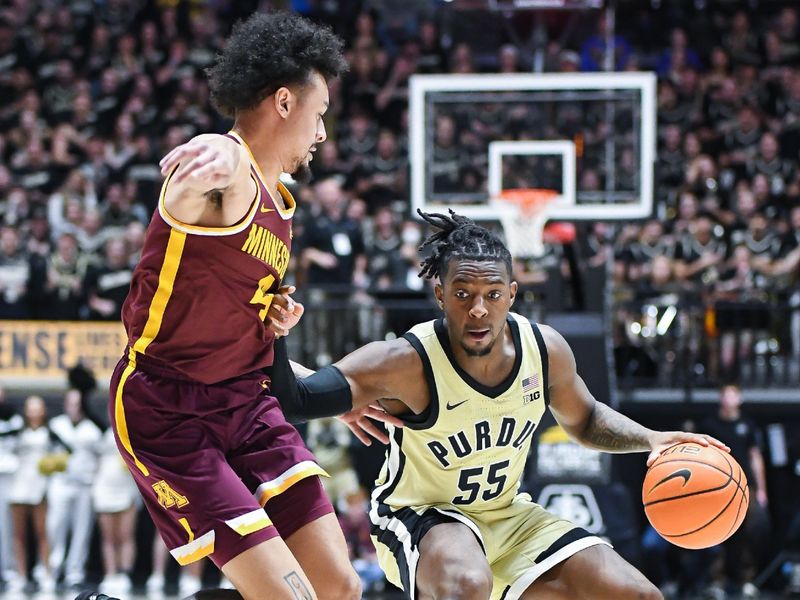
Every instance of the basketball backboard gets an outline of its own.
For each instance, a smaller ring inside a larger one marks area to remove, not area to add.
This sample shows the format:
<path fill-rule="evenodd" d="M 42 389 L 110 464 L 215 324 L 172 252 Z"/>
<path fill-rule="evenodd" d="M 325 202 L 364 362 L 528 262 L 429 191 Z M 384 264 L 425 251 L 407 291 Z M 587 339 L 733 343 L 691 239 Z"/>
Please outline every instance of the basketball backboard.
<path fill-rule="evenodd" d="M 500 190 L 511 188 L 550 188 L 560 195 L 548 211 L 549 218 L 572 220 L 615 220 L 648 218 L 653 205 L 653 169 L 656 153 L 656 76 L 651 73 L 618 73 L 586 73 L 462 75 L 415 75 L 410 80 L 410 135 L 411 197 L 413 209 L 441 212 L 449 207 L 476 220 L 497 220 L 496 208 L 491 207 L 491 199 Z"/>

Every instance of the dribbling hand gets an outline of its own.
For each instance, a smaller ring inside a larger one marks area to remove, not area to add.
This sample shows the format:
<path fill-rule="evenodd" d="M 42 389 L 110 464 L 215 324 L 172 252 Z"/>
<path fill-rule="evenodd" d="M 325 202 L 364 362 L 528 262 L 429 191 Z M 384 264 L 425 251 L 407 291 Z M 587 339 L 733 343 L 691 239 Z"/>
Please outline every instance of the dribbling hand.
<path fill-rule="evenodd" d="M 647 467 L 651 466 L 661 453 L 673 446 L 680 443 L 691 442 L 704 446 L 712 445 L 729 454 L 730 449 L 726 444 L 708 435 L 677 431 L 661 432 L 656 430 L 651 437 L 650 442 L 651 451 L 647 460 Z"/>
<path fill-rule="evenodd" d="M 240 156 L 240 150 L 238 144 L 232 140 L 219 136 L 202 135 L 192 139 L 188 142 L 178 146 L 168 153 L 160 162 L 161 173 L 164 177 L 177 165 L 182 164 L 172 181 L 177 183 L 185 181 L 191 186 L 205 191 L 228 187 L 232 182 L 239 166 Z"/>
<path fill-rule="evenodd" d="M 300 303 L 293 300 L 290 295 L 296 291 L 295 286 L 281 286 L 273 297 L 272 302 L 265 321 L 270 329 L 275 333 L 276 337 L 281 337 L 287 335 L 292 328 L 297 324 L 304 313 L 304 306 Z"/>

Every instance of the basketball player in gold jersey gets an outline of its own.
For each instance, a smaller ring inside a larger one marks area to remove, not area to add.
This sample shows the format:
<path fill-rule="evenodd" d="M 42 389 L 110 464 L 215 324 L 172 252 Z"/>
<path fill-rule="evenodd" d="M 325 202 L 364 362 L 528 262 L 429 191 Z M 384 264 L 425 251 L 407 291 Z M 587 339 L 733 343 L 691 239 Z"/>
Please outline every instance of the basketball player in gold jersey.
<path fill-rule="evenodd" d="M 675 443 L 691 441 L 728 450 L 724 444 L 706 435 L 649 430 L 594 399 L 577 372 L 573 353 L 560 333 L 510 312 L 518 286 L 511 279 L 511 255 L 496 236 L 452 211 L 451 216 L 419 213 L 438 230 L 422 245 L 433 250 L 423 264 L 422 276 L 439 278 L 434 292 L 445 317 L 417 325 L 400 339 L 371 343 L 312 375 L 295 366 L 295 371 L 309 376 L 298 380 L 298 406 L 316 406 L 327 393 L 351 394 L 354 409 L 342 417 L 356 429 L 368 429 L 364 416 L 374 410 L 366 405 L 379 399 L 385 410 L 404 420 L 404 428 L 388 425 L 391 446 L 371 499 L 372 536 L 382 568 L 391 582 L 403 588 L 411 599 L 512 600 L 520 599 L 662 600 L 660 591 L 601 539 L 543 509 L 518 491 L 533 433 L 547 407 L 570 436 L 583 445 L 606 452 L 650 452 L 648 463 Z"/>

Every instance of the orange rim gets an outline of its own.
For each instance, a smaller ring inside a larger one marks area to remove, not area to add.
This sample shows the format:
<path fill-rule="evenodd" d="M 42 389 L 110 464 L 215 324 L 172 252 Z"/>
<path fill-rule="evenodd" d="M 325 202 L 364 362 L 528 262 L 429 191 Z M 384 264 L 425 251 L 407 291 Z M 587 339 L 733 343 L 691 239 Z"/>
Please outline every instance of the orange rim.
<path fill-rule="evenodd" d="M 497 199 L 506 202 L 515 204 L 519 206 L 522 213 L 529 216 L 543 209 L 547 205 L 558 197 L 559 193 L 555 190 L 539 188 L 518 188 L 502 190 Z"/>

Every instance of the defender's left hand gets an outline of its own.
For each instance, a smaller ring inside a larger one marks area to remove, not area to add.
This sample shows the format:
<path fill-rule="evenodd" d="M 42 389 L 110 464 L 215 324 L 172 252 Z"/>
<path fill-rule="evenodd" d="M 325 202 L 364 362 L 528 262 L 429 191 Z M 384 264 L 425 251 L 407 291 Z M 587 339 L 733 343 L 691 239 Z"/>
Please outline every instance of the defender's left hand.
<path fill-rule="evenodd" d="M 662 452 L 671 447 L 679 443 L 692 442 L 704 446 L 713 445 L 721 450 L 729 453 L 730 449 L 726 444 L 708 435 L 678 431 L 666 432 L 661 432 L 655 431 L 650 439 L 650 443 L 651 451 L 648 457 L 647 464 L 649 468 Z"/>
<path fill-rule="evenodd" d="M 389 439 L 385 432 L 378 428 L 370 419 L 374 419 L 398 427 L 403 427 L 403 421 L 397 417 L 387 413 L 379 403 L 376 402 L 358 409 L 354 409 L 343 414 L 337 417 L 340 421 L 344 423 L 361 442 L 370 447 L 372 442 L 369 436 L 373 437 L 380 442 L 384 444 L 389 444 Z"/>
<path fill-rule="evenodd" d="M 270 329 L 274 332 L 277 337 L 288 335 L 289 331 L 297 324 L 304 313 L 304 306 L 300 303 L 293 300 L 290 295 L 296 291 L 295 286 L 281 286 L 273 297 L 266 321 Z"/>

